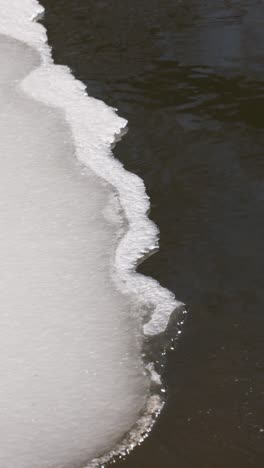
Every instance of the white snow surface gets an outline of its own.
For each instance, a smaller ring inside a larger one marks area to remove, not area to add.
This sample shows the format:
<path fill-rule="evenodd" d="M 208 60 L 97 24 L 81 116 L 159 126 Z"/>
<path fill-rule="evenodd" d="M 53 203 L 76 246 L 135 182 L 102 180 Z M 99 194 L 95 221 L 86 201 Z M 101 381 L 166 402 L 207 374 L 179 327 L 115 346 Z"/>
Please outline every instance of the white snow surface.
<path fill-rule="evenodd" d="M 153 335 L 165 331 L 171 313 L 180 305 L 171 293 L 156 282 L 135 272 L 135 266 L 144 254 L 157 247 L 158 230 L 147 217 L 149 202 L 142 180 L 124 169 L 112 156 L 111 147 L 126 124 L 111 108 L 87 95 L 84 85 L 73 77 L 68 68 L 53 64 L 44 27 L 35 21 L 43 10 L 36 0 L 0 0 L 0 215 L 1 219 L 0 242 L 1 273 L 0 278 L 1 303 L 0 324 L 1 349 L 0 368 L 0 432 L 0 466 L 7 468 L 79 468 L 95 458 L 111 451 L 136 424 L 132 438 L 136 442 L 151 423 L 146 414 L 158 408 L 158 399 L 149 400 L 150 377 L 141 360 L 143 333 Z M 151 316 L 144 325 L 146 310 Z"/>

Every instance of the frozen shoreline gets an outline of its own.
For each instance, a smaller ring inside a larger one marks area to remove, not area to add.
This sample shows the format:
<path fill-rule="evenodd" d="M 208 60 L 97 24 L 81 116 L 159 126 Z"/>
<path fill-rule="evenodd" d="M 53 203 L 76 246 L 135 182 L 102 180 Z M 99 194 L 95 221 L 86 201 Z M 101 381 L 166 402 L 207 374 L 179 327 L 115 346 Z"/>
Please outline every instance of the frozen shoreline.
<path fill-rule="evenodd" d="M 72 133 L 75 156 L 87 169 L 114 188 L 113 197 L 104 204 L 102 200 L 97 201 L 107 221 L 120 231 L 119 206 L 119 201 L 129 229 L 122 236 L 118 235 L 118 241 L 114 253 L 110 246 L 108 250 L 112 252 L 110 274 L 115 286 L 120 292 L 120 310 L 124 307 L 131 312 L 131 320 L 137 320 L 134 332 L 128 331 L 132 348 L 138 332 L 143 326 L 145 335 L 154 335 L 165 330 L 172 312 L 181 305 L 168 290 L 164 289 L 155 280 L 136 273 L 135 269 L 138 262 L 149 252 L 156 249 L 158 244 L 158 229 L 147 217 L 149 202 L 142 180 L 135 175 L 128 172 L 122 167 L 121 163 L 113 158 L 111 148 L 126 125 L 126 121 L 117 116 L 114 110 L 99 101 L 87 96 L 84 85 L 75 79 L 68 68 L 54 65 L 51 56 L 51 51 L 47 43 L 46 30 L 36 21 L 43 11 L 42 7 L 34 0 L 10 1 L 0 0 L 1 13 L 0 26 L 0 33 L 29 45 L 31 49 L 35 49 L 41 58 L 40 64 L 31 71 L 32 66 L 26 71 L 25 76 L 19 85 L 21 89 L 29 97 L 50 109 L 51 114 L 62 111 Z M 116 450 L 127 452 L 129 443 L 130 449 L 140 441 L 144 432 L 149 430 L 153 422 L 153 414 L 159 412 L 161 405 L 159 398 L 154 396 L 149 400 L 147 408 L 142 418 L 138 419 L 144 404 L 144 399 L 148 394 L 146 381 L 150 378 L 141 376 L 140 389 L 141 398 L 136 404 L 137 390 L 131 387 L 132 417 L 134 423 L 128 421 L 114 441 L 108 443 L 112 446 L 118 444 L 121 434 L 125 434 L 136 422 L 135 430 L 130 433 L 127 440 Z M 140 353 L 139 347 L 130 357 L 131 365 L 135 367 L 135 374 L 130 378 L 136 382 L 143 370 L 139 361 Z M 124 385 L 130 385 L 124 371 L 130 373 L 126 366 L 121 366 Z M 143 325 L 146 312 L 150 313 L 150 320 Z M 105 448 L 101 447 L 98 454 L 109 451 L 109 445 Z M 77 201 L 74 213 L 78 212 Z M 18 65 L 14 62 L 14 69 Z M 114 196 L 118 193 L 118 200 Z M 85 455 L 84 459 L 91 456 Z M 64 138 L 61 130 L 60 135 Z"/>

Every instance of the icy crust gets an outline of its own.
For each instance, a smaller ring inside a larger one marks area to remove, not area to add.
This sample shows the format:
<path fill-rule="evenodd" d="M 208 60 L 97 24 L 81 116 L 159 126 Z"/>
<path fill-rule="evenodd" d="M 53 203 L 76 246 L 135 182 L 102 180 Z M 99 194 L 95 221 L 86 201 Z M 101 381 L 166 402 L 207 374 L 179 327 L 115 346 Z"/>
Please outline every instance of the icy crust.
<path fill-rule="evenodd" d="M 136 309 L 148 314 L 148 322 L 143 324 L 145 317 L 139 317 L 142 322 L 144 334 L 150 336 L 158 334 L 165 330 L 172 312 L 183 305 L 170 292 L 153 279 L 142 275 L 136 272 L 136 267 L 140 260 L 150 252 L 158 248 L 158 229 L 147 217 L 150 204 L 143 182 L 139 177 L 125 170 L 120 162 L 113 158 L 111 148 L 125 129 L 127 121 L 117 116 L 116 111 L 100 101 L 88 96 L 84 84 L 74 78 L 68 68 L 64 66 L 54 65 L 51 55 L 51 50 L 47 43 L 46 29 L 36 21 L 44 12 L 43 7 L 35 0 L 0 0 L 1 15 L 0 20 L 0 33 L 21 41 L 36 49 L 41 54 L 42 64 L 25 78 L 21 85 L 24 91 L 38 101 L 62 110 L 72 131 L 77 159 L 114 187 L 117 193 L 128 227 L 117 247 L 113 264 L 112 273 L 116 287 L 124 293 L 131 296 Z M 158 414 L 163 405 L 159 397 L 153 396 L 150 400 L 144 416 L 138 421 L 137 425 L 117 449 L 115 453 L 126 453 L 142 440 L 151 428 L 154 421 L 153 415 Z M 112 457 L 113 453 L 104 459 L 100 457 L 100 464 Z M 99 460 L 95 460 L 90 466 L 98 466 Z"/>

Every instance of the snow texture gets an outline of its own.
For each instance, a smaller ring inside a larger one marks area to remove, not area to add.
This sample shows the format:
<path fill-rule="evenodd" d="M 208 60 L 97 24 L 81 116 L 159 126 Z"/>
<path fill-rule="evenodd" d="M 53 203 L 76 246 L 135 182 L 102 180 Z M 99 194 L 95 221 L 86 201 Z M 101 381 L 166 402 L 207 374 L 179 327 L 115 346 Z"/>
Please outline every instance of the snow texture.
<path fill-rule="evenodd" d="M 125 170 L 112 156 L 111 147 L 127 124 L 111 108 L 87 95 L 84 85 L 73 77 L 68 68 L 53 64 L 45 30 L 36 20 L 43 10 L 36 0 L 0 0 L 0 192 L 0 214 L 1 218 L 0 245 L 1 270 L 0 283 L 1 296 L 0 423 L 1 438 L 0 465 L 6 468 L 65 468 L 78 468 L 118 446 L 123 451 L 121 440 L 130 430 L 130 442 L 133 446 L 151 425 L 151 413 L 160 410 L 159 398 L 150 397 L 150 374 L 143 365 L 141 354 L 143 334 L 154 335 L 165 330 L 171 313 L 180 305 L 171 294 L 154 280 L 135 273 L 136 265 L 143 255 L 157 247 L 157 228 L 147 217 L 149 202 L 142 180 Z M 146 311 L 151 315 L 144 325 Z"/>

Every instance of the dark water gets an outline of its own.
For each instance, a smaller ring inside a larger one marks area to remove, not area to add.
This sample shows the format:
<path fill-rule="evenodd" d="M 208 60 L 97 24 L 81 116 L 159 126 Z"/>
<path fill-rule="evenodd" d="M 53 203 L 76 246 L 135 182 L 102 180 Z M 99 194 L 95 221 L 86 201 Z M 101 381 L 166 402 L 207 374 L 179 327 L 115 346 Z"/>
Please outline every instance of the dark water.
<path fill-rule="evenodd" d="M 264 1 L 140 0 L 91 1 L 87 0 L 42 0 L 47 12 L 44 22 L 48 30 L 56 62 L 70 65 L 76 76 L 86 83 L 90 94 L 119 109 L 119 113 L 129 120 L 129 132 L 115 150 L 116 155 L 128 169 L 142 176 L 152 201 L 152 217 L 161 229 L 161 249 L 141 266 L 139 270 L 156 278 L 175 293 L 177 298 L 187 303 L 190 311 L 181 340 L 174 351 L 169 352 L 164 378 L 168 389 L 168 402 L 150 437 L 125 460 L 114 466 L 121 468 L 259 468 L 264 466 L 264 293 L 263 285 L 264 183 Z"/>

